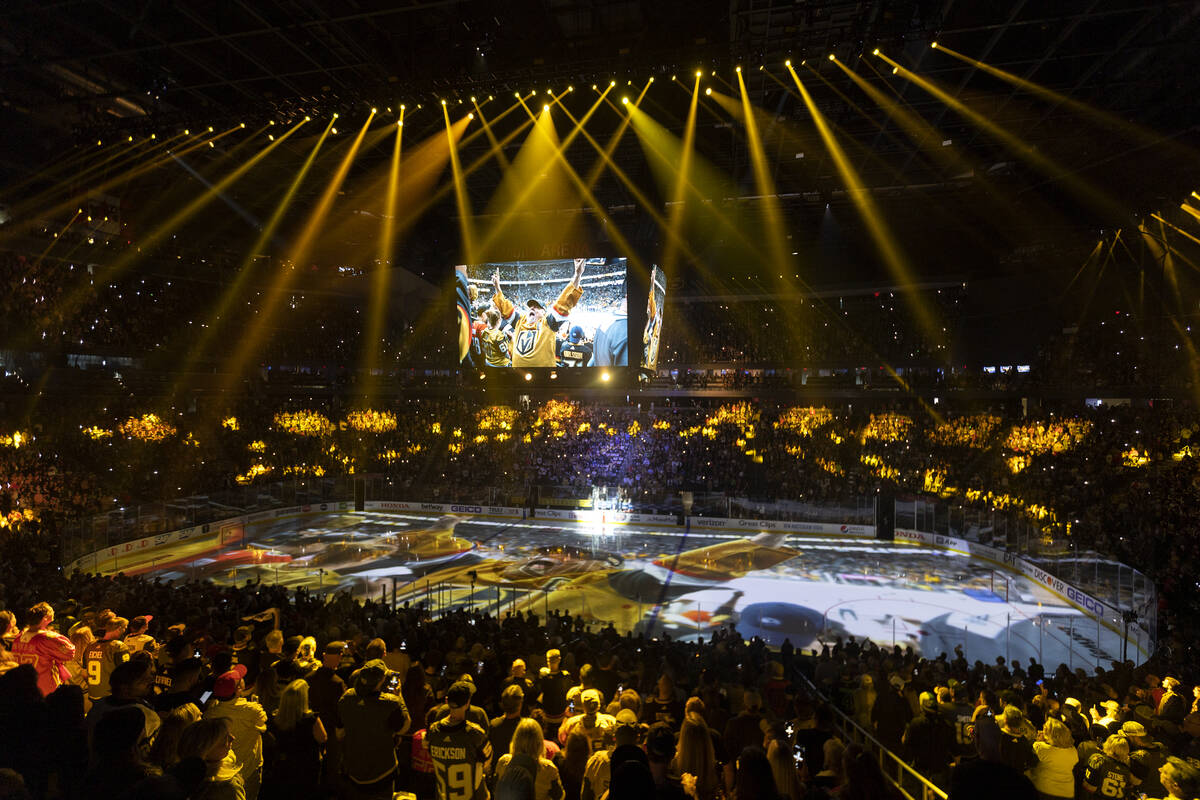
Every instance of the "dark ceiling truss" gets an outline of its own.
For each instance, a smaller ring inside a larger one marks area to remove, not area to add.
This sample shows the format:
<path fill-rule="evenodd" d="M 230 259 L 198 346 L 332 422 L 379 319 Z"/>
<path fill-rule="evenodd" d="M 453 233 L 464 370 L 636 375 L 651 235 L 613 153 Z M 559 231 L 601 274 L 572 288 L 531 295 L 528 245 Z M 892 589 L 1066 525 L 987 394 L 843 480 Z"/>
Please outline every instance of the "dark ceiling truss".
<path fill-rule="evenodd" d="M 1187 46 L 1200 12 L 1195 0 L 1066 0 L 1052 4 L 1022 0 L 695 0 L 431 0 L 398 4 L 383 0 L 213 0 L 218 9 L 150 0 L 77 0 L 52 4 L 14 0 L 9 37 L 26 46 L 4 49 L 0 78 L 20 91 L 21 104 L 37 112 L 39 87 L 53 82 L 54 70 L 78 71 L 94 89 L 40 94 L 45 108 L 110 107 L 128 97 L 148 112 L 117 120 L 92 112 L 73 121 L 91 141 L 99 117 L 110 130 L 168 133 L 203 124 L 221 129 L 244 121 L 250 128 L 336 112 L 361 121 L 372 105 L 393 119 L 400 103 L 426 103 L 424 112 L 406 117 L 406 141 L 436 133 L 443 121 L 436 102 L 446 97 L 454 108 L 473 95 L 496 96 L 487 113 L 511 103 L 512 93 L 576 87 L 576 105 L 593 98 L 590 84 L 618 80 L 620 93 L 639 91 L 650 75 L 662 80 L 647 99 L 652 117 L 678 136 L 682 130 L 692 69 L 703 68 L 704 82 L 737 94 L 734 65 L 742 65 L 750 99 L 775 117 L 762 131 L 780 194 L 818 197 L 840 183 L 781 62 L 809 57 L 804 83 L 845 144 L 868 186 L 934 185 L 947 180 L 945 170 L 825 58 L 829 52 L 984 165 L 1006 158 L 1002 147 L 910 82 L 894 77 L 869 53 L 875 45 L 910 69 L 939 82 L 954 97 L 990 96 L 1013 132 L 1037 146 L 1062 135 L 1068 112 L 1040 101 L 1023 106 L 1029 95 L 928 46 L 938 36 L 962 52 L 1080 99 L 1097 98 L 1108 111 L 1158 117 L 1172 112 L 1173 98 L 1159 85 L 1194 85 L 1196 53 Z M 745 135 L 716 104 L 702 99 L 696 148 L 746 194 L 755 194 Z M 623 170 L 646 179 L 644 155 L 631 132 L 612 157 Z M 474 203 L 481 203 L 503 176 L 498 165 L 489 163 L 468 182 Z M 589 129 L 603 145 L 620 115 L 601 109 Z M 778 122 L 809 138 L 801 160 L 777 134 Z M 595 152 L 580 137 L 569 156 L 581 171 L 594 163 Z M 604 186 L 605 202 L 626 202 L 628 192 L 613 179 Z M 360 154 L 366 170 L 389 156 L 389 147 Z M 487 152 L 482 136 L 463 159 Z M 288 142 L 287 152 L 304 153 L 305 143 Z M 678 73 L 685 89 L 663 86 Z M 55 19 L 64 35 L 44 35 Z M 524 122 L 519 109 L 504 124 Z"/>

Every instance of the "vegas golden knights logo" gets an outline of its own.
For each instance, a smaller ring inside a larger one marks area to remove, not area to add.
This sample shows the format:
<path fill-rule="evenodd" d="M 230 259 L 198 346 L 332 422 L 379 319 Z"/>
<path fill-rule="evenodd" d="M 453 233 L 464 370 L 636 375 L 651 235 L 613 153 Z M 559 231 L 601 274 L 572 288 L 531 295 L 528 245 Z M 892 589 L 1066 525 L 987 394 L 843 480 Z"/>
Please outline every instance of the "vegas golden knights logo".
<path fill-rule="evenodd" d="M 518 354 L 522 356 L 530 356 L 533 352 L 536 339 L 537 329 L 526 329 L 518 332 L 515 341 L 515 349 Z"/>

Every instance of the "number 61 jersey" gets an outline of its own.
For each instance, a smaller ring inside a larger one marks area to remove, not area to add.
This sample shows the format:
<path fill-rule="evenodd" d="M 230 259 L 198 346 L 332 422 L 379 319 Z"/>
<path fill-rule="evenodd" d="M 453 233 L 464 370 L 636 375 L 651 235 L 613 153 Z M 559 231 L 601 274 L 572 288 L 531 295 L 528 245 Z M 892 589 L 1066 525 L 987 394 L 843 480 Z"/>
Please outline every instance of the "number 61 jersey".
<path fill-rule="evenodd" d="M 426 733 L 425 742 L 434 765 L 439 800 L 487 800 L 489 794 L 483 779 L 486 767 L 492 755 L 486 732 L 478 725 L 468 720 L 455 724 L 447 717 L 434 722 Z"/>

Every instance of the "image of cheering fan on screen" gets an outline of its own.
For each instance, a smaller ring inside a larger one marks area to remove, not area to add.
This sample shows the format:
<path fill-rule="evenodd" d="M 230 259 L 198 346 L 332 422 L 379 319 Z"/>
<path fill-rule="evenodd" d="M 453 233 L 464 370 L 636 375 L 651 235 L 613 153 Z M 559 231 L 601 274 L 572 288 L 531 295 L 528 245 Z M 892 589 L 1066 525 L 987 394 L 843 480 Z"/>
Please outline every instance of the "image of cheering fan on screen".
<path fill-rule="evenodd" d="M 553 367 L 557 365 L 556 334 L 584 293 L 580 285 L 587 259 L 575 258 L 574 263 L 574 273 L 571 280 L 548 309 L 537 298 L 529 298 L 526 302 L 527 309 L 523 315 L 519 313 L 514 303 L 502 293 L 500 282 L 500 273 L 497 268 L 493 276 L 493 304 L 507 325 L 512 327 L 512 363 L 513 368 L 534 367 Z"/>

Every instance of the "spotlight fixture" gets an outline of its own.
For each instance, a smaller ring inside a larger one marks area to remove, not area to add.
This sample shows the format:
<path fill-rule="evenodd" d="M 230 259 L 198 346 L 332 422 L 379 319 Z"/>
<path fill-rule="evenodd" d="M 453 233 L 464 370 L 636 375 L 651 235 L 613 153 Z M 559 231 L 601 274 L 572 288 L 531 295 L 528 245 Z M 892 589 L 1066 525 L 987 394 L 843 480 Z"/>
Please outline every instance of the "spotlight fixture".
<path fill-rule="evenodd" d="M 514 97 L 516 97 L 519 101 L 521 98 L 521 96 L 519 92 L 514 92 Z"/>
<path fill-rule="evenodd" d="M 527 372 L 524 375 L 524 379 L 527 381 L 531 381 L 533 377 L 531 373 Z"/>
<path fill-rule="evenodd" d="M 567 91 L 569 92 L 573 92 L 573 86 L 569 85 Z"/>
<path fill-rule="evenodd" d="M 785 67 L 786 67 L 790 68 L 792 65 L 790 59 L 789 59 L 785 61 Z"/>
<path fill-rule="evenodd" d="M 610 83 L 610 87 L 615 87 L 616 83 L 616 81 L 615 80 L 611 80 Z"/>
<path fill-rule="evenodd" d="M 836 60 L 835 54 L 831 53 L 830 53 L 828 57 L 828 60 L 832 61 Z"/>
<path fill-rule="evenodd" d="M 549 110 L 549 106 L 548 104 L 544 104 L 543 106 L 543 110 L 544 112 L 548 112 Z"/>
<path fill-rule="evenodd" d="M 874 48 L 873 52 L 872 54 L 876 56 L 880 56 L 880 52 L 879 48 Z"/>
<path fill-rule="evenodd" d="M 274 134 L 268 134 L 268 137 L 270 141 L 274 141 L 275 139 L 276 138 L 272 135 Z"/>
<path fill-rule="evenodd" d="M 371 109 L 371 113 L 374 114 L 378 113 L 377 112 L 377 108 L 376 107 L 372 107 Z"/>
<path fill-rule="evenodd" d="M 397 126 L 399 127 L 403 127 L 403 121 L 399 120 L 397 120 Z"/>
<path fill-rule="evenodd" d="M 892 71 L 892 74 L 898 74 L 899 69 L 898 65 L 897 67 L 894 67 Z"/>
<path fill-rule="evenodd" d="M 268 124 L 269 126 L 273 126 L 275 125 L 275 121 L 274 120 L 270 120 Z"/>
<path fill-rule="evenodd" d="M 134 137 L 133 136 L 129 136 L 127 140 L 129 142 L 133 142 Z"/>
<path fill-rule="evenodd" d="M 495 98 L 491 95 L 489 95 L 488 98 L 489 101 L 491 101 Z"/>
<path fill-rule="evenodd" d="M 402 105 L 401 103 L 400 108 L 402 111 L 406 109 L 406 107 L 403 103 Z"/>
<path fill-rule="evenodd" d="M 156 134 L 151 133 L 150 138 L 151 140 L 155 140 L 156 138 Z"/>
<path fill-rule="evenodd" d="M 441 103 L 444 107 L 447 103 L 448 102 L 444 99 L 441 99 Z"/>
<path fill-rule="evenodd" d="M 937 49 L 938 47 L 938 43 L 936 40 L 930 43 L 932 44 L 930 45 L 932 49 Z"/>
<path fill-rule="evenodd" d="M 610 380 L 610 376 L 611 377 L 609 372 L 605 371 L 606 372 L 603 372 L 601 376 L 601 380 L 606 382 Z"/>
<path fill-rule="evenodd" d="M 310 121 L 311 117 L 307 115 L 303 118 L 305 122 Z"/>
<path fill-rule="evenodd" d="M 211 126 L 208 127 L 208 132 L 214 132 L 214 128 Z"/>
<path fill-rule="evenodd" d="M 184 135 L 190 135 L 190 131 L 189 129 L 185 129 L 184 131 Z"/>
<path fill-rule="evenodd" d="M 710 96 L 712 93 L 712 88 L 708 86 L 705 91 L 706 96 Z"/>
<path fill-rule="evenodd" d="M 593 84 L 592 86 L 593 90 L 598 90 L 598 88 L 596 84 Z"/>
<path fill-rule="evenodd" d="M 332 115 L 332 119 L 337 119 L 339 116 L 340 115 L 336 112 L 335 111 Z"/>
<path fill-rule="evenodd" d="M 695 74 L 695 77 L 698 78 L 702 77 L 702 72 L 699 70 L 697 70 Z"/>
<path fill-rule="evenodd" d="M 469 120 L 473 120 L 474 119 L 474 115 L 473 112 L 472 112 L 467 115 L 467 116 Z"/>
<path fill-rule="evenodd" d="M 338 135 L 338 131 L 335 126 L 334 128 L 331 129 L 331 133 L 334 135 Z"/>
<path fill-rule="evenodd" d="M 622 104 L 623 104 L 627 105 L 629 102 L 629 98 L 627 97 L 623 97 L 622 100 Z"/>
<path fill-rule="evenodd" d="M 242 129 L 244 129 L 246 126 L 247 125 L 243 122 L 238 126 Z"/>
<path fill-rule="evenodd" d="M 472 96 L 471 95 L 470 100 L 472 103 L 476 103 L 476 97 Z"/>
<path fill-rule="evenodd" d="M 738 66 L 734 68 L 737 73 L 741 73 L 742 69 L 741 70 L 741 66 Z"/>

